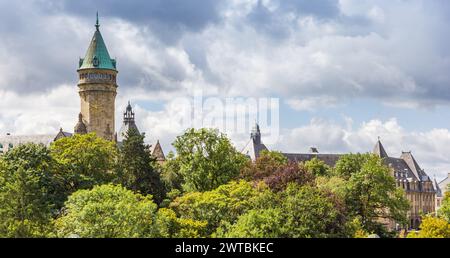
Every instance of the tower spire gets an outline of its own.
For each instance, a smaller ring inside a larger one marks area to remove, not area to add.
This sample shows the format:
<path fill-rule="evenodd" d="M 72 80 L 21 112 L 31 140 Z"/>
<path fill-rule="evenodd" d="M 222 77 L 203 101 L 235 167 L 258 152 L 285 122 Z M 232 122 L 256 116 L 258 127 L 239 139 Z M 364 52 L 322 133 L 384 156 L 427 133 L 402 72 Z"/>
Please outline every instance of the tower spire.
<path fill-rule="evenodd" d="M 95 24 L 96 30 L 99 30 L 100 25 L 99 22 L 99 17 L 98 12 L 97 10 L 96 17 L 96 26 Z"/>
<path fill-rule="evenodd" d="M 251 134 L 251 138 L 254 142 L 256 144 L 261 144 L 261 133 L 259 124 L 255 121 L 255 124 L 252 130 Z"/>

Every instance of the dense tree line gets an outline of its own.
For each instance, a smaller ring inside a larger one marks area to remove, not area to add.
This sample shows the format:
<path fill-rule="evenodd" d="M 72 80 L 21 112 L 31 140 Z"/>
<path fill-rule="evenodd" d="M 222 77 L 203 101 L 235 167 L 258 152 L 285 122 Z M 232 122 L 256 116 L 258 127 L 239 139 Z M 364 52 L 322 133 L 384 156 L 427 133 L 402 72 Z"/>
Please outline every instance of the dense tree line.
<path fill-rule="evenodd" d="M 399 236 L 395 232 L 389 232 L 383 224 L 384 220 L 391 220 L 401 225 L 406 225 L 406 214 L 410 206 L 401 189 L 397 188 L 389 170 L 378 157 L 370 154 L 352 154 L 343 156 L 333 169 L 317 159 L 304 163 L 290 163 L 280 152 L 263 152 L 257 162 L 252 162 L 236 150 L 225 135 L 210 129 L 189 129 L 172 143 L 177 153 L 169 153 L 167 162 L 160 166 L 150 154 L 150 147 L 144 143 L 144 136 L 130 130 L 120 146 L 91 134 L 75 136 L 58 140 L 48 147 L 32 144 L 21 145 L 0 157 L 0 237 L 250 237 L 262 238 L 279 237 L 366 237 L 372 233 L 385 237 Z M 449 237 L 450 199 L 447 195 L 438 218 L 424 217 L 422 230 L 418 233 L 411 233 L 409 237 Z"/>

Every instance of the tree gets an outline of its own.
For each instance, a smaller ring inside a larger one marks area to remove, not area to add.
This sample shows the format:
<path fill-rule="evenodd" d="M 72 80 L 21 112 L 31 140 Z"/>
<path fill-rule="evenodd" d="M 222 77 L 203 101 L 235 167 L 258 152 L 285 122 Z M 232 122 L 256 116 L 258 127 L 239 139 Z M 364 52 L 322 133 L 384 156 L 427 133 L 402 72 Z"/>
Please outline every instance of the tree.
<path fill-rule="evenodd" d="M 152 195 L 145 196 L 133 192 L 121 186 L 109 185 L 96 186 L 91 190 L 80 190 L 72 194 L 66 202 L 63 215 L 54 222 L 58 237 L 67 237 L 71 235 L 76 235 L 85 238 L 125 238 L 148 237 L 157 237 L 159 233 L 155 225 L 157 205 L 152 200 Z"/>
<path fill-rule="evenodd" d="M 328 191 L 332 193 L 340 198 L 344 200 L 346 196 L 347 190 L 347 186 L 348 182 L 344 179 L 340 177 L 334 176 L 330 177 L 317 177 L 316 180 L 316 185 L 319 189 L 324 191 Z"/>
<path fill-rule="evenodd" d="M 312 238 L 335 237 L 342 234 L 342 228 L 345 223 L 344 211 L 343 204 L 333 195 L 329 193 L 321 191 L 314 187 L 310 186 L 300 186 L 296 184 L 290 184 L 286 190 L 280 194 L 283 200 L 281 205 L 286 218 L 283 228 L 285 237 L 302 238 Z"/>
<path fill-rule="evenodd" d="M 173 145 L 176 149 L 177 155 L 176 161 L 180 169 L 179 173 L 182 175 L 184 181 L 183 186 L 184 190 L 189 191 L 208 191 L 214 189 L 223 184 L 225 184 L 238 176 L 241 168 L 247 159 L 234 148 L 227 137 L 216 130 L 210 129 L 189 129 L 182 136 L 178 136 Z"/>
<path fill-rule="evenodd" d="M 281 167 L 282 167 L 288 164 L 288 160 L 282 153 L 274 151 L 269 151 L 265 150 L 261 152 L 259 157 L 254 163 L 250 161 L 241 169 L 240 176 L 242 179 L 249 180 L 257 180 L 255 181 L 261 180 L 266 177 L 270 176 Z"/>
<path fill-rule="evenodd" d="M 164 191 L 164 187 L 160 179 L 160 175 L 156 168 L 156 159 L 151 156 L 150 146 L 145 144 L 144 141 L 145 136 L 141 135 L 137 130 L 132 128 L 127 133 L 119 152 L 118 174 L 120 182 L 127 188 L 145 195 L 150 193 L 158 204 L 163 200 L 165 194 Z"/>
<path fill-rule="evenodd" d="M 237 218 L 236 223 L 229 223 L 222 227 L 217 231 L 217 235 L 223 237 L 239 237 L 246 238 L 250 237 L 263 238 L 317 238 L 341 236 L 345 222 L 345 218 L 340 204 L 335 200 L 334 196 L 310 186 L 301 186 L 294 183 L 290 183 L 285 191 L 279 192 L 275 198 L 266 203 L 265 207 L 262 206 L 249 210 Z"/>
<path fill-rule="evenodd" d="M 317 158 L 313 158 L 313 159 L 306 162 L 303 165 L 306 170 L 310 172 L 317 177 L 322 176 L 326 176 L 330 175 L 331 168 L 322 161 Z"/>
<path fill-rule="evenodd" d="M 235 182 L 233 181 L 226 185 L 223 185 L 213 191 L 203 192 L 194 192 L 188 193 L 176 199 L 171 203 L 169 207 L 174 210 L 179 217 L 185 219 L 191 219 L 197 221 L 206 221 L 208 224 L 204 236 L 210 236 L 221 224 L 226 222 L 230 223 L 234 223 L 241 214 L 255 206 L 255 202 L 261 193 L 259 189 L 255 188 L 249 183 L 245 181 Z"/>
<path fill-rule="evenodd" d="M 299 185 L 314 185 L 315 177 L 313 173 L 309 171 L 303 166 L 293 162 L 291 163 L 281 166 L 271 175 L 265 178 L 264 177 L 264 181 L 269 188 L 276 192 L 283 191 L 291 183 L 295 183 Z"/>
<path fill-rule="evenodd" d="M 346 180 L 348 180 L 352 175 L 354 173 L 361 170 L 363 165 L 367 160 L 370 156 L 371 155 L 357 153 L 359 154 L 351 154 L 343 155 L 337 162 L 334 168 L 334 169 L 333 173 L 338 176 Z"/>
<path fill-rule="evenodd" d="M 0 162 L 0 237 L 43 237 L 47 235 L 50 229 L 49 222 L 55 210 L 55 203 L 58 198 L 58 194 L 52 171 L 54 164 L 47 148 L 43 145 L 29 144 L 18 146 L 18 147 L 6 153 Z"/>
<path fill-rule="evenodd" d="M 206 221 L 198 221 L 190 219 L 180 218 L 177 217 L 175 212 L 170 209 L 163 208 L 158 210 L 156 221 L 156 228 L 157 226 L 159 236 L 165 238 L 198 238 L 205 234 L 207 223 Z"/>
<path fill-rule="evenodd" d="M 447 191 L 445 194 L 442 204 L 442 205 L 438 211 L 439 216 L 446 219 L 449 223 L 450 221 L 450 191 Z"/>
<path fill-rule="evenodd" d="M 350 175 L 346 187 L 345 194 L 346 204 L 352 217 L 360 216 L 362 224 L 365 230 L 380 235 L 385 235 L 385 230 L 380 220 L 392 220 L 402 225 L 406 224 L 406 215 L 409 208 L 409 204 L 402 189 L 396 187 L 395 181 L 394 177 L 390 175 L 390 169 L 384 165 L 382 160 L 375 155 L 369 154 L 361 155 L 359 154 L 354 157 L 347 156 L 346 161 L 347 165 L 345 171 L 342 175 L 346 178 Z M 352 172 L 351 169 L 359 169 Z"/>
<path fill-rule="evenodd" d="M 224 230 L 219 229 L 216 235 L 217 237 L 228 238 L 278 238 L 284 235 L 282 224 L 283 225 L 285 220 L 284 211 L 279 208 L 267 208 L 269 209 L 255 210 L 251 210 L 244 214 L 239 217 L 236 223 L 232 225 L 228 225 L 229 228 Z"/>
<path fill-rule="evenodd" d="M 408 234 L 408 238 L 450 238 L 450 225 L 445 219 L 427 216 L 428 217 L 423 218 L 420 228 L 420 232 L 412 232 Z"/>
<path fill-rule="evenodd" d="M 177 190 L 182 190 L 182 186 L 185 182 L 184 183 L 183 177 L 180 173 L 180 165 L 181 165 L 176 158 L 174 153 L 170 152 L 167 156 L 166 161 L 162 166 L 161 178 L 164 184 L 167 191 L 168 192 L 169 192 L 176 189 Z"/>
<path fill-rule="evenodd" d="M 68 195 L 69 194 L 79 189 L 87 189 L 91 188 L 95 185 L 107 183 L 112 181 L 114 171 L 117 159 L 117 149 L 115 143 L 97 137 L 95 133 L 83 135 L 75 135 L 71 137 L 62 138 L 51 144 L 50 148 L 52 157 L 59 163 L 61 173 L 65 178 Z"/>

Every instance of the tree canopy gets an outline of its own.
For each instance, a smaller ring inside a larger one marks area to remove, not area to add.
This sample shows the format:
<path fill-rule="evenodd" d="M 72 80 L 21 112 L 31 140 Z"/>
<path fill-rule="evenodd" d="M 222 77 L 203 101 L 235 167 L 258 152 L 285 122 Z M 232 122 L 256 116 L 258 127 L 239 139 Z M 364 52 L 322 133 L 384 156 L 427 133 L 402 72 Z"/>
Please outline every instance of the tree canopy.
<path fill-rule="evenodd" d="M 55 221 L 57 236 L 62 237 L 68 237 L 72 235 L 87 238 L 125 238 L 148 237 L 158 237 L 158 231 L 155 226 L 157 206 L 153 201 L 151 195 L 144 196 L 133 192 L 121 186 L 109 185 L 96 186 L 91 190 L 80 190 L 71 195 L 66 203 L 63 215 Z"/>
<path fill-rule="evenodd" d="M 156 202 L 159 203 L 163 200 L 165 194 L 163 184 L 161 181 L 159 172 L 157 169 L 156 159 L 151 156 L 150 146 L 145 144 L 144 141 L 145 136 L 140 134 L 137 130 L 131 129 L 126 134 L 119 152 L 119 159 L 117 173 L 118 171 L 119 180 L 125 187 L 139 193 L 146 194 L 150 194 L 154 197 Z"/>
<path fill-rule="evenodd" d="M 450 224 L 445 219 L 427 216 L 427 217 L 423 218 L 420 228 L 419 232 L 414 231 L 409 234 L 408 233 L 408 238 L 450 238 Z"/>
<path fill-rule="evenodd" d="M 151 155 L 149 146 L 144 143 L 144 136 L 135 131 L 130 131 L 118 148 L 115 143 L 101 139 L 94 134 L 78 135 L 56 141 L 48 148 L 42 145 L 30 144 L 21 145 L 0 157 L 0 237 L 69 237 L 74 236 L 95 238 L 138 237 L 253 237 L 257 238 L 288 237 L 292 238 L 365 237 L 374 234 L 384 237 L 393 237 L 384 225 L 386 221 L 406 225 L 406 216 L 409 206 L 402 189 L 398 188 L 390 170 L 379 157 L 369 154 L 351 154 L 342 156 L 333 169 L 320 160 L 315 159 L 302 163 L 289 162 L 283 153 L 264 151 L 254 163 L 236 150 L 225 135 L 211 129 L 189 129 L 173 143 L 177 154 L 170 154 L 166 163 L 160 166 Z M 450 219 L 450 199 L 448 193 L 437 218 L 424 218 L 420 233 L 413 233 L 408 237 L 445 237 Z"/>
<path fill-rule="evenodd" d="M 29 144 L 22 145 L 8 152 L 0 161 L 0 237 L 41 237 L 46 236 L 50 229 L 49 223 L 52 215 L 55 211 L 55 203 L 59 200 L 57 194 L 56 187 L 58 184 L 55 180 L 52 170 L 54 163 L 47 148 L 42 145 Z"/>
<path fill-rule="evenodd" d="M 51 144 L 50 148 L 52 157 L 58 162 L 61 171 L 66 179 L 68 190 L 70 193 L 79 189 L 83 189 L 90 188 L 95 185 L 111 182 L 114 177 L 114 173 L 117 159 L 117 147 L 113 142 L 97 137 L 95 133 L 80 135 L 77 134 L 71 137 L 65 137 Z"/>
<path fill-rule="evenodd" d="M 216 130 L 210 129 L 189 129 L 182 135 L 177 137 L 173 145 L 176 149 L 177 155 L 174 162 L 178 162 L 179 173 L 183 178 L 183 188 L 187 191 L 207 191 L 212 190 L 230 181 L 238 176 L 241 168 L 247 160 L 245 156 L 241 154 L 234 148 L 229 140 L 225 135 L 220 133 Z"/>
<path fill-rule="evenodd" d="M 373 154 L 357 154 L 355 155 L 346 155 L 339 161 L 336 167 L 336 174 L 347 180 L 345 184 L 345 202 L 351 216 L 357 216 L 361 218 L 361 222 L 365 230 L 382 235 L 384 234 L 382 220 L 392 220 L 402 225 L 407 224 L 406 213 L 409 209 L 409 203 L 405 196 L 403 189 L 397 188 L 394 177 L 392 176 L 388 167 L 384 165 L 382 159 Z"/>

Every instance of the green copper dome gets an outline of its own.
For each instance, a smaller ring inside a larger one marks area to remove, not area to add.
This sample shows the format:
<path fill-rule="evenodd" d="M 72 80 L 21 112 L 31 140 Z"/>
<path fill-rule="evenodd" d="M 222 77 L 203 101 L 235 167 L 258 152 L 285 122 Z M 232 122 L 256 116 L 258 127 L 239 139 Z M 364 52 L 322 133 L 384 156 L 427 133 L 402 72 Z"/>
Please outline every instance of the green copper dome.
<path fill-rule="evenodd" d="M 107 69 L 116 70 L 116 59 L 111 59 L 109 54 L 105 43 L 99 29 L 100 26 L 98 20 L 98 13 L 97 15 L 96 30 L 90 44 L 84 59 L 80 59 L 79 65 L 79 69 L 89 69 L 93 68 L 102 69 Z"/>

